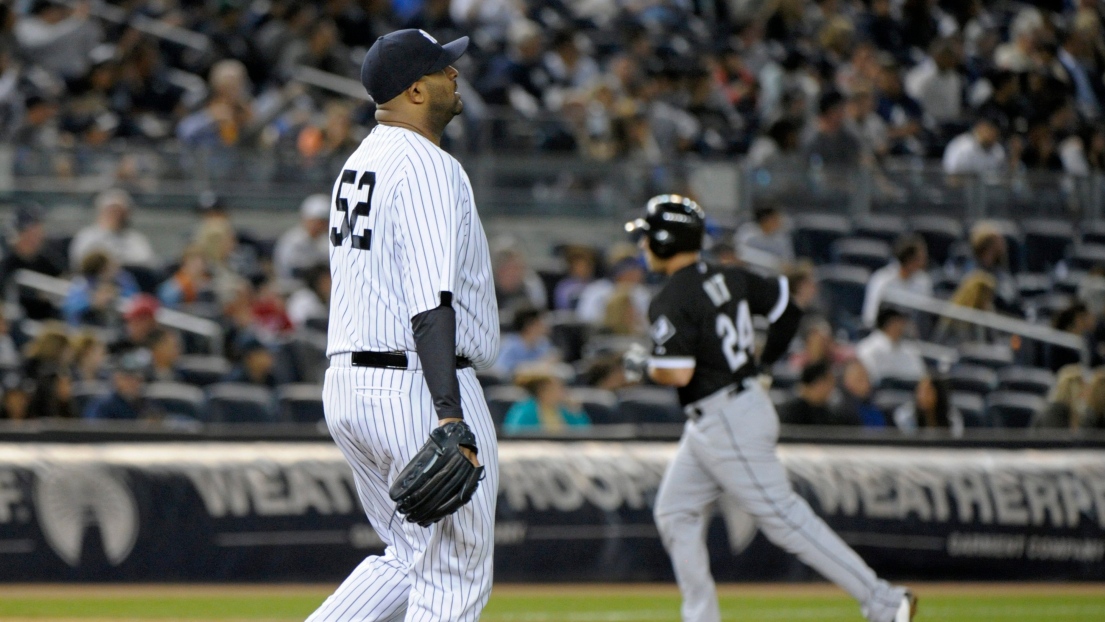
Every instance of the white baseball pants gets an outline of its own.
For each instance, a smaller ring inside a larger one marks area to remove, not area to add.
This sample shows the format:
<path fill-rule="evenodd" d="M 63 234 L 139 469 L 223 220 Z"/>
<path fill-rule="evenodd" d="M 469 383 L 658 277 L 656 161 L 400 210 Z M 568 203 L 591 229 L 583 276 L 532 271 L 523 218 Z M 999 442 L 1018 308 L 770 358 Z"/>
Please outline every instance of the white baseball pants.
<path fill-rule="evenodd" d="M 477 438 L 479 462 L 485 466 L 485 476 L 472 500 L 455 514 L 425 529 L 393 514 L 395 506 L 389 496 L 389 486 L 425 442 L 438 421 L 421 371 L 332 366 L 326 372 L 323 396 L 326 419 L 330 433 L 352 467 L 360 500 L 370 523 L 387 546 L 383 555 L 367 557 L 326 601 L 308 618 L 308 622 L 475 622 L 489 599 L 492 581 L 495 508 L 499 478 L 496 433 L 474 369 L 458 370 L 465 419 Z"/>
<path fill-rule="evenodd" d="M 766 392 L 754 384 L 735 396 L 712 401 L 697 421 L 688 421 L 676 455 L 662 480 L 654 512 L 657 525 L 670 557 L 683 598 L 682 613 L 683 622 L 720 622 L 721 618 L 705 540 L 705 531 L 712 513 L 712 505 L 723 493 L 731 496 L 755 519 L 760 529 L 773 543 L 793 554 L 860 601 L 864 616 L 871 622 L 892 622 L 905 591 L 879 579 L 859 556 L 831 530 L 793 490 L 776 452 L 779 428 L 778 416 Z"/>

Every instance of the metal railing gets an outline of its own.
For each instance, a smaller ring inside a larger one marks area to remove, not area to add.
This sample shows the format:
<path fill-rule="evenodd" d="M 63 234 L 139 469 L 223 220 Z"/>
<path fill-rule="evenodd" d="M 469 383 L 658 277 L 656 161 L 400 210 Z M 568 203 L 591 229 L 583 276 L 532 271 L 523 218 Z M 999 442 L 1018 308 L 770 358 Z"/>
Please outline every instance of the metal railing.
<path fill-rule="evenodd" d="M 157 310 L 155 318 L 160 325 L 203 338 L 208 344 L 208 350 L 211 354 L 222 355 L 224 340 L 224 331 L 217 322 L 173 309 L 162 307 Z M 20 270 L 15 273 L 14 282 L 17 286 L 37 291 L 56 300 L 64 299 L 71 286 L 71 281 L 27 270 Z M 120 312 L 125 311 L 126 302 L 120 301 L 117 306 Z"/>

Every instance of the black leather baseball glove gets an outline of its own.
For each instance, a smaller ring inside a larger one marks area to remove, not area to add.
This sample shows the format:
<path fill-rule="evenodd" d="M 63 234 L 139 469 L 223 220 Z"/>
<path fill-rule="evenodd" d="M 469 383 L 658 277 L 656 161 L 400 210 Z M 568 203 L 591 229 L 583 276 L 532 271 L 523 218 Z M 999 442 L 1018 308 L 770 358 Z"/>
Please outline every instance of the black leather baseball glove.
<path fill-rule="evenodd" d="M 429 439 L 401 472 L 389 491 L 391 499 L 396 502 L 396 511 L 405 516 L 407 521 L 426 527 L 454 513 L 472 498 L 483 476 L 484 466 L 477 467 L 460 451 L 461 447 L 469 449 L 474 453 L 478 452 L 474 434 L 464 421 L 455 421 L 435 428 L 430 434 Z"/>

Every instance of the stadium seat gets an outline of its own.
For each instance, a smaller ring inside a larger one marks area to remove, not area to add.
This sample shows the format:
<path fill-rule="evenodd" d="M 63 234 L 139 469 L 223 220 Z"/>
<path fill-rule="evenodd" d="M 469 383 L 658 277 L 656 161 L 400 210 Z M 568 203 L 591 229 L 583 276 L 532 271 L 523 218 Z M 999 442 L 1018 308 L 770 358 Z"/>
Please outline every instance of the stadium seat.
<path fill-rule="evenodd" d="M 1025 249 L 1024 236 L 1017 222 L 1010 219 L 1003 219 L 987 218 L 986 222 L 998 229 L 1003 235 L 1006 242 L 1008 254 L 1008 269 L 1014 274 L 1025 271 Z"/>
<path fill-rule="evenodd" d="M 866 214 L 853 218 L 853 236 L 883 241 L 891 245 L 908 230 L 905 219 L 899 216 L 882 214 Z"/>
<path fill-rule="evenodd" d="M 910 229 L 924 238 L 931 262 L 935 265 L 943 265 L 951 255 L 952 245 L 964 238 L 964 227 L 960 220 L 945 216 L 925 215 L 910 218 Z"/>
<path fill-rule="evenodd" d="M 1024 392 L 1044 396 L 1051 390 L 1055 382 L 1055 374 L 1049 370 L 1040 368 L 1017 366 L 1003 368 L 998 371 L 998 388 L 1002 390 Z"/>
<path fill-rule="evenodd" d="M 569 400 L 580 404 L 594 425 L 605 425 L 623 423 L 617 407 L 617 397 L 613 392 L 593 387 L 573 387 L 568 390 Z"/>
<path fill-rule="evenodd" d="M 685 421 L 685 416 L 679 404 L 676 392 L 673 388 L 643 385 L 627 387 L 617 392 L 619 413 L 623 420 L 633 423 L 679 423 Z"/>
<path fill-rule="evenodd" d="M 1054 282 L 1053 287 L 1054 291 L 1065 295 L 1074 296 L 1078 295 L 1081 285 L 1087 276 L 1087 272 L 1082 270 L 1076 270 L 1068 272 L 1064 277 Z"/>
<path fill-rule="evenodd" d="M 874 405 L 886 414 L 888 423 L 893 426 L 893 414 L 896 409 L 904 404 L 911 402 L 914 398 L 914 393 L 911 391 L 892 389 L 880 389 L 875 392 L 873 399 Z"/>
<path fill-rule="evenodd" d="M 322 385 L 297 383 L 279 386 L 277 390 L 277 397 L 281 421 L 299 423 L 315 423 L 324 420 L 324 412 L 322 396 Z"/>
<path fill-rule="evenodd" d="M 275 421 L 272 392 L 266 387 L 242 383 L 222 382 L 213 384 L 207 387 L 207 420 L 216 423 L 269 423 Z"/>
<path fill-rule="evenodd" d="M 146 386 L 144 395 L 146 400 L 154 405 L 165 414 L 170 416 L 191 418 L 198 421 L 203 419 L 205 403 L 205 396 L 203 390 L 193 385 L 176 382 L 153 382 Z"/>
<path fill-rule="evenodd" d="M 880 389 L 889 389 L 909 391 L 912 392 L 916 388 L 917 380 L 912 378 L 905 378 L 892 376 L 885 376 L 880 379 L 879 386 Z"/>
<path fill-rule="evenodd" d="M 591 325 L 576 318 L 574 312 L 553 312 L 550 317 L 549 324 L 551 341 L 560 351 L 564 361 L 569 363 L 579 360 L 582 356 L 584 348 L 592 331 Z"/>
<path fill-rule="evenodd" d="M 1022 298 L 1029 299 L 1045 295 L 1052 291 L 1053 285 L 1052 279 L 1046 274 L 1040 273 L 1022 273 L 1015 276 L 1015 280 L 1019 294 Z"/>
<path fill-rule="evenodd" d="M 490 369 L 477 371 L 476 376 L 482 388 L 486 390 L 488 387 L 504 385 L 511 383 L 510 375 Z"/>
<path fill-rule="evenodd" d="M 772 389 L 790 390 L 797 385 L 800 375 L 800 371 L 793 368 L 787 361 L 783 360 L 773 366 L 771 371 L 772 381 Z"/>
<path fill-rule="evenodd" d="M 951 404 L 962 414 L 965 427 L 970 428 L 989 427 L 989 422 L 986 415 L 985 401 L 982 396 L 972 392 L 953 392 L 951 396 Z"/>
<path fill-rule="evenodd" d="M 1070 266 L 1073 270 L 1090 271 L 1099 268 L 1105 267 L 1105 245 L 1099 244 L 1083 244 L 1076 247 L 1071 256 Z"/>
<path fill-rule="evenodd" d="M 859 329 L 867 282 L 870 276 L 870 270 L 858 266 L 826 265 L 818 268 L 817 274 L 820 285 L 824 308 L 831 310 L 830 320 L 836 327 L 843 327 L 850 331 Z"/>
<path fill-rule="evenodd" d="M 500 385 L 485 388 L 484 393 L 493 422 L 497 428 L 501 428 L 508 411 L 514 403 L 529 399 L 531 395 L 523 388 L 513 385 Z"/>
<path fill-rule="evenodd" d="M 994 390 L 998 385 L 998 375 L 992 368 L 984 366 L 963 364 L 955 367 L 948 374 L 949 383 L 953 391 L 973 393 L 979 395 L 984 395 Z"/>
<path fill-rule="evenodd" d="M 231 365 L 228 360 L 220 356 L 194 355 L 180 356 L 177 367 L 183 381 L 189 384 L 200 386 L 207 386 L 221 381 L 231 370 Z"/>
<path fill-rule="evenodd" d="M 323 382 L 326 369 L 329 363 L 326 354 L 327 334 L 308 329 L 300 329 L 294 333 L 289 341 L 284 347 L 291 353 L 295 366 L 295 378 L 301 382 L 319 384 Z"/>
<path fill-rule="evenodd" d="M 1105 220 L 1093 220 L 1080 223 L 1079 228 L 1081 235 L 1080 241 L 1085 244 L 1105 245 Z"/>
<path fill-rule="evenodd" d="M 329 319 L 325 317 L 314 317 L 306 320 L 305 325 L 308 328 L 325 334 L 328 331 Z"/>
<path fill-rule="evenodd" d="M 136 266 L 130 265 L 123 268 L 133 276 L 136 283 L 142 292 L 152 294 L 156 294 L 158 288 L 165 279 L 164 274 L 159 270 L 144 266 Z"/>
<path fill-rule="evenodd" d="M 1024 233 L 1025 259 L 1025 269 L 1031 272 L 1045 272 L 1049 270 L 1065 258 L 1069 247 L 1074 239 L 1074 228 L 1069 221 L 1054 219 L 1029 219 L 1020 223 Z"/>
<path fill-rule="evenodd" d="M 845 215 L 812 213 L 811 214 L 799 214 L 794 217 L 792 236 L 795 252 L 798 257 L 807 257 L 819 265 L 831 263 L 832 259 L 831 250 L 833 242 L 850 234 L 852 226 Z"/>
<path fill-rule="evenodd" d="M 80 381 L 74 383 L 72 389 L 72 401 L 74 412 L 83 417 L 84 412 L 92 401 L 96 399 L 107 395 L 111 392 L 111 388 L 108 383 L 99 381 Z"/>
<path fill-rule="evenodd" d="M 1012 349 L 1008 345 L 980 343 L 967 343 L 959 345 L 960 362 L 965 364 L 986 366 L 995 369 L 1011 365 L 1014 357 Z"/>
<path fill-rule="evenodd" d="M 1011 428 L 1027 428 L 1035 415 L 1045 407 L 1046 403 L 1043 398 L 1035 394 L 1010 391 L 996 391 L 987 397 L 987 411 L 989 419 L 998 427 Z"/>
<path fill-rule="evenodd" d="M 853 237 L 837 239 L 832 246 L 833 263 L 858 266 L 874 271 L 886 265 L 891 259 L 891 249 L 888 243 L 881 240 Z"/>

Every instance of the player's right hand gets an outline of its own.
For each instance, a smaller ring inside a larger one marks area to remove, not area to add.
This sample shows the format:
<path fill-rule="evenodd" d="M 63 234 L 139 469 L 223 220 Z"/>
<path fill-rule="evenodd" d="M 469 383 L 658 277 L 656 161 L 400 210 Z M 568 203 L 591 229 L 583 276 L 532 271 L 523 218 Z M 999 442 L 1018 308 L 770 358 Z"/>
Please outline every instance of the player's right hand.
<path fill-rule="evenodd" d="M 646 348 L 640 344 L 635 343 L 624 353 L 622 361 L 625 379 L 631 383 L 636 383 L 641 381 L 647 371 L 649 354 Z"/>

